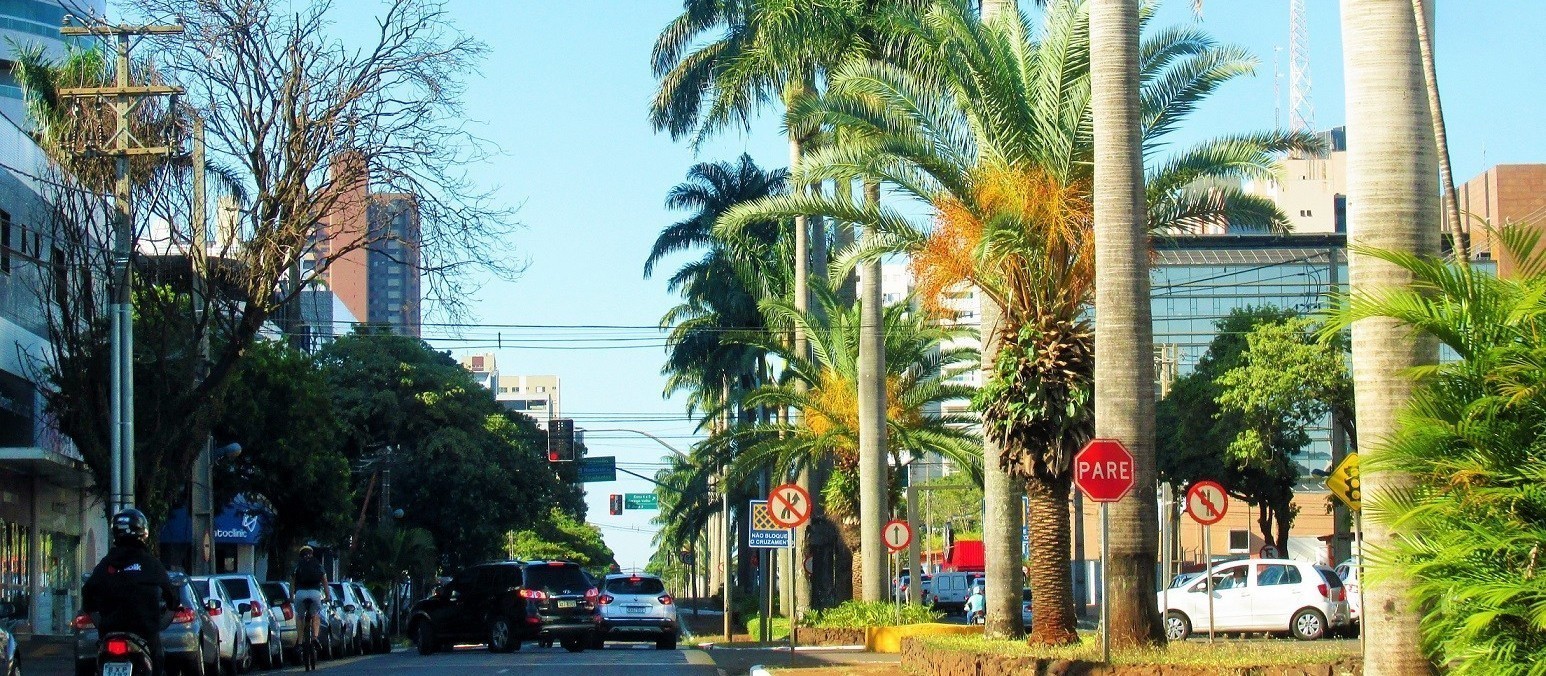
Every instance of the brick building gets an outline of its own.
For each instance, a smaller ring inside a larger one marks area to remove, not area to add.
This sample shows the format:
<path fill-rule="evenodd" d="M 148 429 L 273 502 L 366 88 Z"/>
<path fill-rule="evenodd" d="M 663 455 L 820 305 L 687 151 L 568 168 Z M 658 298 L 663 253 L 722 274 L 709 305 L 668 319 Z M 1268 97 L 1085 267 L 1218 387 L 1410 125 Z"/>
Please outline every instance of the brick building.
<path fill-rule="evenodd" d="M 1459 208 L 1467 231 L 1472 233 L 1473 256 L 1483 255 L 1496 259 L 1500 276 L 1510 276 L 1517 262 L 1500 253 L 1494 237 L 1484 234 L 1484 226 L 1496 227 L 1511 224 L 1532 228 L 1546 236 L 1546 164 L 1506 164 L 1494 166 L 1456 188 L 1459 199 Z"/>

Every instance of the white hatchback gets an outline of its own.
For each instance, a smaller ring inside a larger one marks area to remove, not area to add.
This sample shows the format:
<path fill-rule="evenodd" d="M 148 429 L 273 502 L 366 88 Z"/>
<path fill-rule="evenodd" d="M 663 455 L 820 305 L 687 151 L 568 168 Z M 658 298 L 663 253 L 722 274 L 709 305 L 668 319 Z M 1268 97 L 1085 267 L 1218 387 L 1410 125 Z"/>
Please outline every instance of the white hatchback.
<path fill-rule="evenodd" d="M 1355 557 L 1338 564 L 1335 571 L 1343 581 L 1347 592 L 1351 618 L 1353 623 L 1359 623 L 1361 616 L 1361 604 L 1362 598 L 1359 560 Z"/>
<path fill-rule="evenodd" d="M 1210 572 L 1213 582 L 1213 627 L 1216 632 L 1287 632 L 1302 640 L 1314 640 L 1326 636 L 1331 630 L 1345 626 L 1351 622 L 1346 592 L 1343 582 L 1332 569 L 1321 565 L 1286 559 L 1250 559 L 1214 565 Z M 1178 589 L 1170 590 L 1164 616 L 1167 639 L 1181 641 L 1194 632 L 1205 633 L 1209 628 L 1207 576 L 1201 576 Z M 1156 594 L 1160 604 L 1164 604 L 1167 594 Z"/>

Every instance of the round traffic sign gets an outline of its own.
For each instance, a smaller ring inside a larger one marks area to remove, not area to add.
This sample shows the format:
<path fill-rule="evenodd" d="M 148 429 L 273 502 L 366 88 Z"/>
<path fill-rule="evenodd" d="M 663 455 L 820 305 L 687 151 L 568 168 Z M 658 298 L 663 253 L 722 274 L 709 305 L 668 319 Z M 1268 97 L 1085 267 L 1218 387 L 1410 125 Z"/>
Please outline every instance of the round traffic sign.
<path fill-rule="evenodd" d="M 1133 489 L 1136 479 L 1136 474 L 1133 456 L 1118 439 L 1092 439 L 1074 458 L 1074 481 L 1085 497 L 1095 502 L 1118 502 Z"/>
<path fill-rule="evenodd" d="M 897 552 L 908 547 L 911 542 L 913 534 L 912 529 L 906 521 L 900 520 L 893 520 L 884 525 L 882 534 L 885 545 L 893 552 Z"/>
<path fill-rule="evenodd" d="M 1223 519 L 1228 509 L 1228 497 L 1223 488 L 1219 483 L 1209 480 L 1205 480 L 1194 483 L 1188 490 L 1186 496 L 1186 512 L 1201 525 L 1214 525 Z"/>
<path fill-rule="evenodd" d="M 773 489 L 768 496 L 768 516 L 775 524 L 783 528 L 795 528 L 805 524 L 811 516 L 812 501 L 808 492 L 803 488 L 795 484 L 784 484 Z"/>
<path fill-rule="evenodd" d="M 1268 559 L 1282 558 L 1278 549 L 1274 546 L 1269 544 L 1261 547 L 1258 552 L 1259 558 Z"/>

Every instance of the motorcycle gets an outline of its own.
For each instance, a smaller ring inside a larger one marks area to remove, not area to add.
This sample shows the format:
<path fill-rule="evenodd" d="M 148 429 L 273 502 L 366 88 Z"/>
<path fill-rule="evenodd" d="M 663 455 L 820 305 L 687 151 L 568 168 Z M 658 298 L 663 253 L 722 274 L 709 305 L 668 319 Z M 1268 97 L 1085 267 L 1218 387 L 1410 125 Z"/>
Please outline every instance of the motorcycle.
<path fill-rule="evenodd" d="M 968 619 L 970 624 L 981 625 L 985 625 L 985 611 L 978 610 L 970 613 Z"/>
<path fill-rule="evenodd" d="M 150 676 L 153 672 L 153 663 L 150 649 L 143 638 L 129 632 L 113 632 L 104 635 L 99 641 L 98 658 L 98 676 Z"/>

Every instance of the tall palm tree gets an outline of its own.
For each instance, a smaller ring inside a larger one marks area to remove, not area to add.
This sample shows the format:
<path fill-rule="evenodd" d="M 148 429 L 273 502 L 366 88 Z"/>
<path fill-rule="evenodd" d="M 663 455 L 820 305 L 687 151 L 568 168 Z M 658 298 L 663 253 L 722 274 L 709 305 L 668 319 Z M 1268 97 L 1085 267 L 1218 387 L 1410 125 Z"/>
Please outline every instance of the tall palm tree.
<path fill-rule="evenodd" d="M 1140 97 L 1140 25 L 1138 4 L 1132 0 L 1095 0 L 1090 11 L 1090 57 L 1094 143 L 1094 226 L 1097 311 L 1093 346 L 1097 355 L 1094 377 L 1095 435 L 1122 441 L 1134 457 L 1136 488 L 1114 506 L 1115 518 L 1106 528 L 1108 560 L 1102 562 L 1106 589 L 1102 602 L 1113 645 L 1150 644 L 1164 640 L 1153 597 L 1158 531 L 1155 492 L 1157 472 L 1154 450 L 1155 394 L 1143 163 L 1143 122 Z"/>
<path fill-rule="evenodd" d="M 1379 294 L 1412 286 L 1412 272 L 1367 253 L 1364 248 L 1419 254 L 1437 254 L 1440 229 L 1436 155 L 1430 111 L 1423 95 L 1425 84 L 1414 14 L 1409 0 L 1370 0 L 1344 5 L 1342 17 L 1348 133 L 1354 140 L 1348 151 L 1349 238 L 1354 247 L 1349 258 L 1350 286 L 1355 293 Z M 1398 432 L 1397 416 L 1412 395 L 1414 384 L 1407 372 L 1437 360 L 1436 345 L 1393 318 L 1367 316 L 1352 324 L 1353 371 L 1361 447 L 1377 462 L 1379 444 Z M 1385 582 L 1365 587 L 1366 674 L 1422 674 L 1432 670 L 1419 648 L 1418 611 L 1409 600 L 1407 580 L 1394 575 Z M 1410 489 L 1411 477 L 1388 469 L 1374 469 L 1362 475 L 1363 489 L 1371 500 Z M 1389 547 L 1398 534 L 1377 520 L 1368 520 L 1363 535 L 1365 546 L 1376 551 Z"/>
<path fill-rule="evenodd" d="M 1022 21 L 978 22 L 974 9 L 964 1 L 938 3 L 914 21 L 897 23 L 914 49 L 905 63 L 853 62 L 834 72 L 828 96 L 797 108 L 796 115 L 847 130 L 844 145 L 816 150 L 797 171 L 797 180 L 876 180 L 931 207 L 934 225 L 925 229 L 890 206 L 791 194 L 731 209 L 718 226 L 729 232 L 757 220 L 808 212 L 866 225 L 871 231 L 842 261 L 848 265 L 890 253 L 911 254 L 920 297 L 927 303 L 955 284 L 972 283 L 984 294 L 985 315 L 998 314 L 998 328 L 983 335 L 986 352 L 1013 347 L 988 364 L 985 391 L 978 397 L 986 434 L 1001 445 L 1001 454 L 990 459 L 1047 497 L 1034 503 L 1050 537 L 1068 540 L 1067 500 L 1072 455 L 1091 432 L 1090 387 L 1093 346 L 1082 319 L 1093 299 L 1092 163 L 1087 15 L 1083 1 L 1051 2 L 1034 37 Z M 1241 225 L 1283 228 L 1287 220 L 1270 202 L 1208 179 L 1272 176 L 1282 151 L 1316 148 L 1307 135 L 1274 132 L 1226 137 L 1185 149 L 1151 167 L 1147 190 L 1148 228 L 1165 232 L 1228 218 Z M 1160 31 L 1142 47 L 1142 142 L 1151 157 L 1188 112 L 1225 81 L 1250 71 L 1255 61 L 1239 50 L 1218 45 L 1192 27 Z M 1036 640 L 1057 643 L 1075 640 L 1066 547 L 1037 545 L 1032 577 Z M 990 591 L 989 633 L 1002 635 L 1019 633 L 1018 590 Z M 1009 543 L 1003 557 L 989 560 L 989 585 L 1015 581 L 1020 566 Z M 1018 540 L 1019 533 L 989 531 L 984 539 Z M 1019 506 L 987 505 L 990 511 Z"/>
<path fill-rule="evenodd" d="M 740 338 L 775 353 L 788 364 L 782 381 L 749 392 L 742 405 L 793 409 L 801 414 L 790 421 L 773 421 L 727 431 L 711 440 L 709 446 L 732 465 L 732 481 L 772 467 L 776 476 L 786 476 L 824 461 L 831 461 L 834 471 L 820 491 L 826 509 L 849 549 L 863 557 L 865 547 L 882 545 L 865 542 L 863 512 L 875 501 L 887 512 L 901 487 L 897 476 L 887 470 L 879 497 L 863 493 L 864 398 L 866 349 L 862 343 L 870 332 L 868 324 L 878 321 L 884 341 L 884 392 L 886 446 L 891 464 L 932 452 L 950 458 L 975 477 L 981 459 L 972 419 L 936 413 L 943 402 L 971 397 L 973 388 L 949 382 L 951 377 L 977 367 L 976 349 L 940 347 L 967 334 L 962 328 L 941 326 L 902 303 L 868 313 L 863 302 L 848 306 L 820 280 L 811 287 L 821 310 L 802 312 L 785 300 L 767 300 L 761 305 L 775 331 L 767 335 L 745 334 Z M 810 355 L 803 355 L 773 338 L 798 324 L 810 338 Z M 855 589 L 863 588 L 874 572 L 859 565 L 851 569 Z"/>

